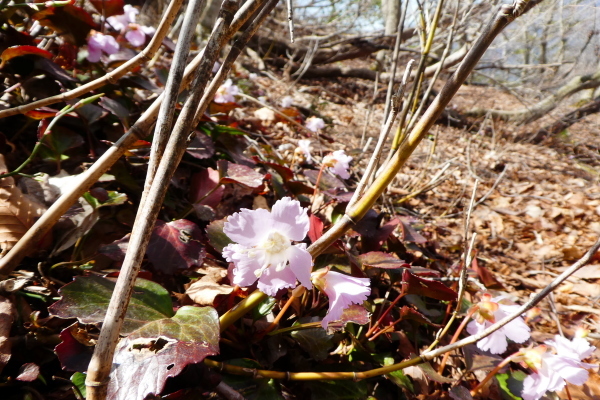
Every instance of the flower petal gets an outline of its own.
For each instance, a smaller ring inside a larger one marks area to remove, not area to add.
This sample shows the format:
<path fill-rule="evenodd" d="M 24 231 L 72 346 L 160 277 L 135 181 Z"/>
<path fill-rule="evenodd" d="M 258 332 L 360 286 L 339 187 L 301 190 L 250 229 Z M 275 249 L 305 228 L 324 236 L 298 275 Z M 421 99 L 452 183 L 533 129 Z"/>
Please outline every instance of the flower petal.
<path fill-rule="evenodd" d="M 285 268 L 279 271 L 274 268 L 266 268 L 258 281 L 258 289 L 269 296 L 275 296 L 280 289 L 296 287 L 296 277 L 293 271 L 289 268 Z"/>
<path fill-rule="evenodd" d="M 306 208 L 302 208 L 299 201 L 290 199 L 289 197 L 284 197 L 276 202 L 273 206 L 271 213 L 273 221 L 273 229 L 284 235 L 291 240 L 300 241 L 304 239 L 309 229 L 309 220 Z"/>
<path fill-rule="evenodd" d="M 312 289 L 312 283 L 310 277 L 313 263 L 311 254 L 306 249 L 306 244 L 302 244 L 291 245 L 287 250 L 287 254 L 289 262 L 289 267 L 300 282 L 304 286 L 308 289 Z"/>
<path fill-rule="evenodd" d="M 530 329 L 520 316 L 512 321 L 502 328 L 503 333 L 512 341 L 518 343 L 522 343 L 526 341 L 530 338 Z"/>
<path fill-rule="evenodd" d="M 250 210 L 246 209 L 242 209 L 241 211 L 230 216 L 224 226 L 223 232 L 233 241 L 246 246 L 254 246 L 260 243 L 267 238 L 273 224 L 271 214 L 265 209 Z"/>
<path fill-rule="evenodd" d="M 222 253 L 224 258 L 229 262 L 233 262 L 235 266 L 233 273 L 233 284 L 241 286 L 250 286 L 257 280 L 256 271 L 261 269 L 262 266 L 260 254 L 250 251 L 243 246 L 238 244 L 230 244 L 224 248 Z"/>
<path fill-rule="evenodd" d="M 129 30 L 125 35 L 126 40 L 127 39 L 129 43 L 135 47 L 138 47 L 143 45 L 146 41 L 146 35 L 139 29 L 131 29 L 133 30 Z"/>
<path fill-rule="evenodd" d="M 324 290 L 329 298 L 329 309 L 327 314 L 322 321 L 322 326 L 326 329 L 329 322 L 337 320 L 340 318 L 344 310 L 352 304 L 359 304 L 365 301 L 370 292 L 370 280 L 366 278 L 357 278 L 329 270 L 323 278 L 326 282 Z"/>

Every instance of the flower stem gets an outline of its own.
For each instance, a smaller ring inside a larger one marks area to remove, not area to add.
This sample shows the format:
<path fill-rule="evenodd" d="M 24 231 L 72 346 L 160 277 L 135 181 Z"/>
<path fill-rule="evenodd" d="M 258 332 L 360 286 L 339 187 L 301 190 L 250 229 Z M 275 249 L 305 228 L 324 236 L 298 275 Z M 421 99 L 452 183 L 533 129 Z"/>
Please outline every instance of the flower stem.
<path fill-rule="evenodd" d="M 499 363 L 493 370 L 489 372 L 487 376 L 470 392 L 471 396 L 475 396 L 480 389 L 499 371 L 507 365 L 516 355 L 520 354 L 520 351 L 509 356 Z M 450 353 L 446 353 L 447 356 Z"/>
<path fill-rule="evenodd" d="M 478 306 L 473 306 L 469 311 L 455 332 L 449 344 L 455 343 L 458 339 L 461 332 L 462 332 L 474 313 L 478 310 Z M 438 373 L 442 373 L 448 360 L 450 352 L 445 353 L 438 369 Z"/>

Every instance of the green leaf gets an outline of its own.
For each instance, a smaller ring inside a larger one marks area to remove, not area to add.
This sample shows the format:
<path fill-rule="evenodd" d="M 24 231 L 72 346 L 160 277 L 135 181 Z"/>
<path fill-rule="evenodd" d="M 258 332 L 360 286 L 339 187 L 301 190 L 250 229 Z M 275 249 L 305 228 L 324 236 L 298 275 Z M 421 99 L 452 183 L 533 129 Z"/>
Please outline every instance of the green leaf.
<path fill-rule="evenodd" d="M 195 342 L 205 342 L 207 346 L 217 352 L 219 348 L 218 344 L 219 340 L 219 321 L 217 312 L 211 307 L 182 306 L 172 318 L 165 318 L 150 322 L 134 332 L 128 338 L 133 339 L 140 337 L 148 337 L 152 338 L 163 337 L 180 341 Z"/>
<path fill-rule="evenodd" d="M 521 393 L 523 389 L 523 382 L 527 375 L 522 371 L 514 371 L 511 373 L 499 373 L 495 376 L 499 384 L 501 391 L 502 398 L 505 400 L 522 400 L 522 398 L 513 393 Z"/>
<path fill-rule="evenodd" d="M 291 337 L 295 339 L 302 348 L 309 353 L 312 358 L 317 361 L 321 361 L 327 358 L 329 354 L 329 351 L 333 345 L 332 339 L 334 335 L 329 335 L 325 330 L 320 327 L 317 328 L 295 331 L 291 333 Z M 314 317 L 310 318 L 301 318 L 293 325 L 303 324 L 309 322 L 315 322 L 319 321 L 319 317 Z"/>
<path fill-rule="evenodd" d="M 81 322 L 87 324 L 94 324 L 103 322 L 110 299 L 116 283 L 108 279 L 96 276 L 89 276 L 85 277 L 79 276 L 73 282 L 66 285 L 58 291 L 63 298 L 49 307 L 50 313 L 61 318 L 76 318 Z M 156 283 L 138 278 L 136 282 L 131 300 L 126 314 L 121 333 L 128 334 L 151 321 L 174 316 L 171 299 L 168 291 Z"/>
<path fill-rule="evenodd" d="M 86 374 L 79 372 L 77 372 L 72 375 L 70 379 L 74 386 L 78 388 L 80 393 L 85 399 L 86 395 L 86 386 L 85 384 Z"/>
<path fill-rule="evenodd" d="M 220 220 L 216 220 L 210 223 L 206 228 L 206 234 L 209 240 L 210 245 L 219 252 L 222 252 L 223 248 L 229 244 L 234 242 L 223 232 L 225 218 Z"/>
<path fill-rule="evenodd" d="M 260 302 L 258 306 L 257 307 L 253 309 L 253 320 L 255 321 L 269 314 L 272 310 L 276 303 L 276 299 L 272 297 L 268 297 L 261 302 Z"/>

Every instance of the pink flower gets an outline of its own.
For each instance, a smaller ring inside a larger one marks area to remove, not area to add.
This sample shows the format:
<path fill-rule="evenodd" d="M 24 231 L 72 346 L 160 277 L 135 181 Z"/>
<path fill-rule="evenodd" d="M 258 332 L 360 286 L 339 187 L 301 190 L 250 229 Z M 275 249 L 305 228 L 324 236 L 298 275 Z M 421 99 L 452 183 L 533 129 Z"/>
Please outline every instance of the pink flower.
<path fill-rule="evenodd" d="M 313 264 L 311 255 L 306 250 L 306 244 L 302 243 L 293 245 L 291 241 L 299 241 L 304 239 L 309 229 L 309 220 L 306 209 L 301 207 L 298 201 L 285 197 L 274 204 L 271 212 L 264 209 L 251 210 L 245 209 L 230 216 L 224 227 L 224 233 L 236 243 L 230 244 L 223 249 L 223 255 L 227 261 L 235 263 L 233 284 L 244 286 L 249 286 L 258 280 L 258 289 L 267 295 L 274 296 L 281 288 L 292 288 L 296 286 L 296 279 L 307 288 L 312 288 L 310 273 Z"/>
<path fill-rule="evenodd" d="M 119 50 L 119 46 L 114 37 L 109 35 L 105 35 L 99 32 L 93 32 L 87 40 L 88 44 L 88 54 L 87 59 L 91 62 L 98 62 L 102 56 L 102 52 L 110 55 L 115 53 Z"/>
<path fill-rule="evenodd" d="M 307 119 L 305 123 L 306 128 L 313 132 L 316 132 L 321 129 L 325 128 L 325 123 L 323 119 L 316 117 L 312 116 Z"/>
<path fill-rule="evenodd" d="M 228 79 L 225 83 L 220 86 L 216 93 L 214 97 L 214 102 L 219 103 L 232 103 L 236 101 L 234 96 L 239 94 L 239 88 L 233 84 L 231 79 Z"/>
<path fill-rule="evenodd" d="M 524 380 L 522 394 L 523 400 L 539 400 L 547 391 L 553 392 L 562 390 L 567 382 L 577 385 L 581 385 L 586 382 L 589 376 L 588 369 L 596 366 L 581 361 L 590 356 L 595 349 L 584 338 L 575 338 L 571 341 L 556 334 L 554 341 L 548 341 L 544 343 L 555 348 L 556 355 L 546 351 L 547 347 L 543 345 L 524 352 L 525 364 L 535 371 Z"/>
<path fill-rule="evenodd" d="M 298 142 L 298 146 L 295 151 L 298 155 L 304 159 L 307 163 L 312 163 L 313 160 L 310 149 L 310 145 L 311 141 L 309 140 L 299 140 Z"/>
<path fill-rule="evenodd" d="M 136 17 L 139 12 L 136 8 L 128 4 L 124 5 L 124 14 L 115 16 L 108 17 L 107 21 L 112 27 L 118 31 L 122 31 L 126 29 L 130 23 L 136 23 Z"/>
<path fill-rule="evenodd" d="M 360 304 L 366 300 L 371 291 L 370 287 L 370 280 L 367 278 L 358 278 L 332 271 L 328 268 L 312 273 L 312 280 L 315 286 L 329 297 L 329 307 L 327 315 L 322 319 L 322 327 L 326 330 L 329 322 L 339 320 L 344 310 L 352 304 Z"/>
<path fill-rule="evenodd" d="M 347 179 L 350 177 L 349 168 L 349 164 L 353 158 L 345 154 L 344 150 L 336 150 L 332 154 L 326 155 L 323 159 L 323 164 L 329 168 L 331 172 L 335 173 L 343 179 Z"/>
<path fill-rule="evenodd" d="M 484 351 L 489 351 L 494 354 L 500 354 L 506 351 L 508 343 L 507 338 L 517 343 L 522 343 L 529 339 L 530 335 L 530 329 L 520 316 L 503 327 L 486 337 L 477 342 L 477 347 Z M 502 297 L 491 298 L 490 294 L 485 294 L 478 306 L 478 311 L 474 316 L 474 320 L 467 325 L 468 334 L 475 335 L 486 329 L 494 323 L 502 319 L 516 311 L 520 307 L 517 305 L 509 305 L 500 303 Z"/>
<path fill-rule="evenodd" d="M 126 30 L 125 37 L 130 44 L 135 47 L 142 46 L 146 41 L 146 35 L 150 36 L 154 34 L 156 30 L 152 27 L 144 26 L 136 24 L 136 17 L 139 11 L 131 5 L 128 4 L 124 6 L 124 14 L 115 16 L 108 17 L 107 21 L 115 30 L 122 32 Z"/>

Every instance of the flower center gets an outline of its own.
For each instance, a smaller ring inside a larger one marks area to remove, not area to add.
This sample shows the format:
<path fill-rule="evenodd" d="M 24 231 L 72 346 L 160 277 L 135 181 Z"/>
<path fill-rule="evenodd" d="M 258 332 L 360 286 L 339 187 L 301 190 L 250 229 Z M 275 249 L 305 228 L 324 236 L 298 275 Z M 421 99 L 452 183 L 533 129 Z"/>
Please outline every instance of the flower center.
<path fill-rule="evenodd" d="M 287 249 L 290 245 L 290 240 L 285 236 L 277 232 L 271 232 L 266 240 L 259 246 L 267 252 L 271 254 L 271 255 L 279 253 Z"/>
<path fill-rule="evenodd" d="M 288 261 L 285 252 L 291 245 L 290 240 L 284 235 L 278 232 L 271 232 L 269 235 L 257 248 L 263 250 L 266 254 L 264 266 L 260 269 L 255 271 L 255 276 L 260 277 L 267 268 L 271 266 L 275 266 L 276 271 L 281 271 L 286 265 Z"/>

